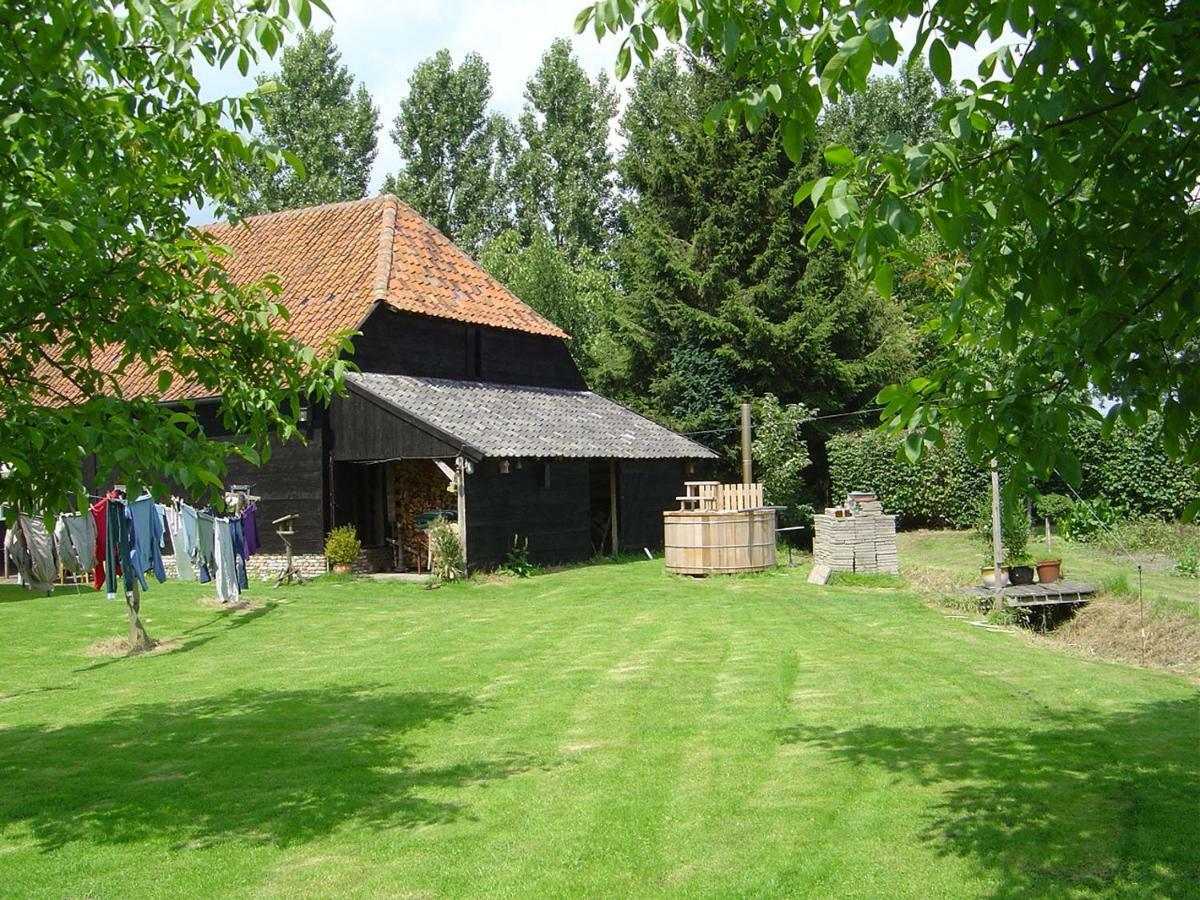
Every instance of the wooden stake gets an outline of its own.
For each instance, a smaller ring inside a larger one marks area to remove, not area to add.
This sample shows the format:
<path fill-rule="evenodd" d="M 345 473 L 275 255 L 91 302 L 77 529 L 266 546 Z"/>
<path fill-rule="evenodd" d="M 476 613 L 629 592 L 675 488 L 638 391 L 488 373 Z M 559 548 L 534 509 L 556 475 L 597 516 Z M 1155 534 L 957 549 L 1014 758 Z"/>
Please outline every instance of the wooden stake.
<path fill-rule="evenodd" d="M 753 483 L 752 472 L 752 454 L 751 443 L 752 435 L 751 406 L 749 402 L 741 402 L 741 444 L 742 466 L 742 484 L 749 485 Z"/>

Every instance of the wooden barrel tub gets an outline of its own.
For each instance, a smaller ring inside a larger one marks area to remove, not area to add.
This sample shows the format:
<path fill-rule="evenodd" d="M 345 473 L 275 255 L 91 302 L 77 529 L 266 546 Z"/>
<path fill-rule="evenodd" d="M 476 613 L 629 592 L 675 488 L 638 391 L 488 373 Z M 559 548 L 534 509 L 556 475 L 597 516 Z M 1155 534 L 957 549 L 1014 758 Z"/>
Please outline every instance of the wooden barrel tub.
<path fill-rule="evenodd" d="M 697 510 L 674 510 L 664 512 L 664 546 L 667 571 L 680 574 L 701 575 L 762 571 L 776 566 L 776 510 L 769 507 L 735 511 Z"/>

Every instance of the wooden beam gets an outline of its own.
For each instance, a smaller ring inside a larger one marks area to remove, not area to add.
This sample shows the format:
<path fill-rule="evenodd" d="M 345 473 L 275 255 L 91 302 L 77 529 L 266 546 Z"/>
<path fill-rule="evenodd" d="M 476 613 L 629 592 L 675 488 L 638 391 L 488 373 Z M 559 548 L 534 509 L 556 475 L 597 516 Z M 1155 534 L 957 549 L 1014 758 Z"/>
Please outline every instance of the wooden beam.
<path fill-rule="evenodd" d="M 461 454 L 456 459 L 456 465 L 455 469 L 456 479 L 457 522 L 459 539 L 462 551 L 462 558 L 464 573 L 467 568 L 468 559 L 467 554 L 466 489 L 466 464 L 464 458 Z"/>
<path fill-rule="evenodd" d="M 610 459 L 610 512 L 612 554 L 615 558 L 619 553 L 618 533 L 618 489 L 617 464 L 615 459 Z"/>

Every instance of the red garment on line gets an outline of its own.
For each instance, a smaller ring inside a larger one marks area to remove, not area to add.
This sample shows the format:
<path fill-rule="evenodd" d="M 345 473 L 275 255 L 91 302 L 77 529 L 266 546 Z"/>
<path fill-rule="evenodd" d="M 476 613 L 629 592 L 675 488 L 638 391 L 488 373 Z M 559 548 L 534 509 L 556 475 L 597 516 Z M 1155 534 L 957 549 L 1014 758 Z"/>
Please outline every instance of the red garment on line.
<path fill-rule="evenodd" d="M 90 509 L 96 528 L 96 542 L 95 551 L 96 565 L 93 571 L 93 585 L 95 590 L 102 590 L 105 586 L 106 534 L 108 497 L 92 505 Z M 116 573 L 117 577 L 122 574 L 119 564 Z"/>

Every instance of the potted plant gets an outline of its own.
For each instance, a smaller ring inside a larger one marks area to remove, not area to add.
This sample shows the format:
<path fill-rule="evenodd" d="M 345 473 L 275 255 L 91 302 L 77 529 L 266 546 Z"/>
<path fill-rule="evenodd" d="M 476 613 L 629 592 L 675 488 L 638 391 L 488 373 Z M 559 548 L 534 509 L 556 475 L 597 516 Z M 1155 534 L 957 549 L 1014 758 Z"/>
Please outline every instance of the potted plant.
<path fill-rule="evenodd" d="M 327 536 L 325 546 L 325 554 L 333 572 L 340 574 L 348 574 L 351 570 L 351 566 L 358 558 L 361 552 L 361 542 L 358 538 L 354 526 L 347 525 L 333 529 Z"/>
<path fill-rule="evenodd" d="M 997 587 L 996 569 L 993 562 L 989 556 L 984 556 L 984 565 L 981 565 L 981 575 L 984 586 L 988 588 L 992 588 Z M 1009 582 L 1009 568 L 1006 564 L 999 567 L 999 586 L 1004 588 Z"/>
<path fill-rule="evenodd" d="M 1014 585 L 1028 585 L 1034 582 L 1034 569 L 1032 563 L 1032 555 L 1023 547 L 1018 550 L 1009 552 L 1007 559 L 1010 564 L 1009 573 L 1010 583 Z"/>

